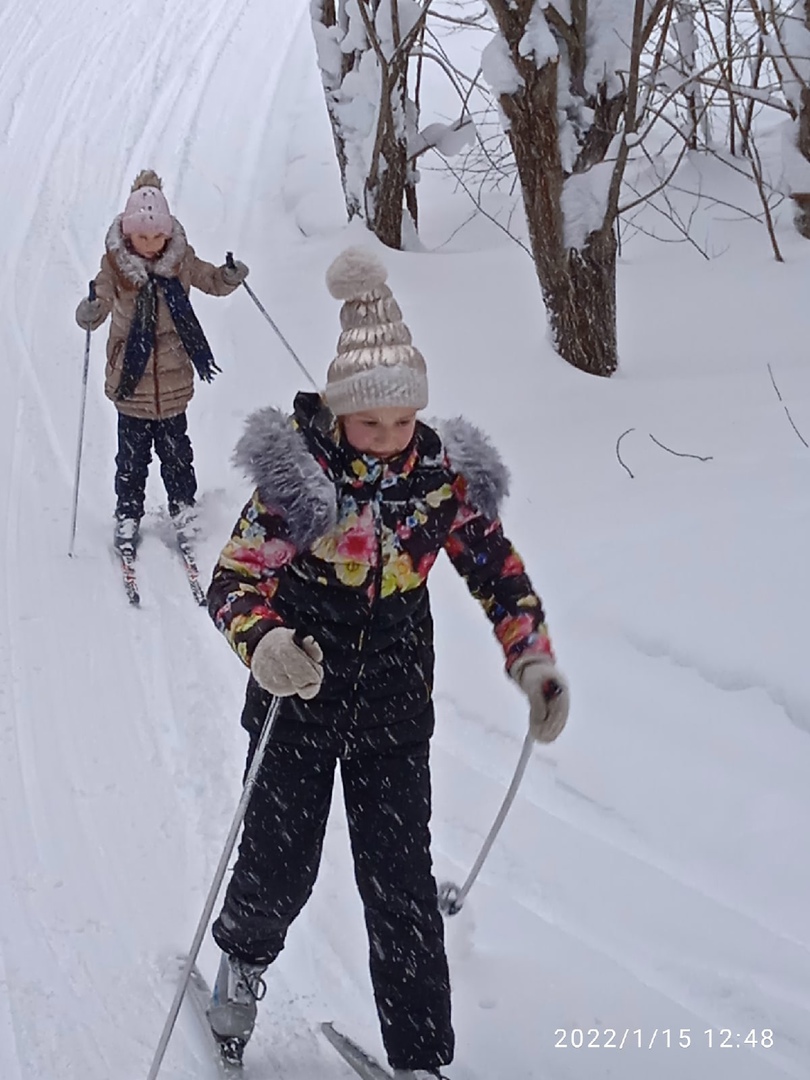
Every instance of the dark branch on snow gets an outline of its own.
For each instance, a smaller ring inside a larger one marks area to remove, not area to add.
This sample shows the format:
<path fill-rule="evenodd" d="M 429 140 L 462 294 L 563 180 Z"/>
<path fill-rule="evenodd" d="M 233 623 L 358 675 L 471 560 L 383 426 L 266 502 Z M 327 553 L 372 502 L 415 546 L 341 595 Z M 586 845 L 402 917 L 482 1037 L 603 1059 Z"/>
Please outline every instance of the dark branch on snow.
<path fill-rule="evenodd" d="M 798 437 L 806 448 L 810 448 L 810 444 L 805 439 L 795 424 L 788 408 L 784 403 L 781 393 L 777 385 L 771 366 L 769 361 L 767 365 L 772 384 L 779 400 L 783 405 L 784 410 L 791 425 Z"/>
<path fill-rule="evenodd" d="M 676 456 L 680 457 L 691 458 L 702 461 L 708 461 L 713 460 L 713 456 L 704 456 L 683 452 L 679 452 L 671 449 L 661 442 L 654 436 L 650 432 L 649 436 L 654 443 L 666 451 Z"/>
<path fill-rule="evenodd" d="M 616 443 L 616 455 L 621 465 L 627 472 L 631 479 L 635 477 L 633 473 L 623 460 L 620 453 L 620 444 L 623 438 L 628 434 L 636 430 L 633 426 L 620 435 Z"/>

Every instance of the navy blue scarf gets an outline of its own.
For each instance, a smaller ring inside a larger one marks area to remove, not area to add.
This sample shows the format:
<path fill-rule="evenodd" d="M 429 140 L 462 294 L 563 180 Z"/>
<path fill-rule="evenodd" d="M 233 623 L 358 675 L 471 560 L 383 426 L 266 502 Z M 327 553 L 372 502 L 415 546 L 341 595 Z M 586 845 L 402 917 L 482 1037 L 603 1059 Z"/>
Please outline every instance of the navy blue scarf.
<path fill-rule="evenodd" d="M 154 349 L 157 320 L 157 285 L 161 287 L 175 327 L 182 344 L 201 379 L 209 383 L 220 369 L 215 363 L 211 349 L 180 280 L 176 277 L 166 277 L 150 273 L 147 281 L 141 288 L 136 299 L 135 312 L 126 343 L 122 373 L 117 392 L 117 400 L 123 400 L 131 396 L 143 376 L 148 360 Z"/>

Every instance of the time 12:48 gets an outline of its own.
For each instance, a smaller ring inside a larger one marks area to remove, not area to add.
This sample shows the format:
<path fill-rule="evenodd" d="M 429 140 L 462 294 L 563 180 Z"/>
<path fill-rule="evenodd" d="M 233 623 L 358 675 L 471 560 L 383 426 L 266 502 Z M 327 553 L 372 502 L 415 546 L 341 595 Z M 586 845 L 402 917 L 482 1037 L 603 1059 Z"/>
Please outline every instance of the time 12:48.
<path fill-rule="evenodd" d="M 708 1048 L 738 1048 L 742 1046 L 769 1048 L 773 1046 L 773 1030 L 767 1029 L 751 1029 L 746 1034 L 734 1032 L 730 1029 L 707 1029 L 703 1032 L 708 1041 Z"/>

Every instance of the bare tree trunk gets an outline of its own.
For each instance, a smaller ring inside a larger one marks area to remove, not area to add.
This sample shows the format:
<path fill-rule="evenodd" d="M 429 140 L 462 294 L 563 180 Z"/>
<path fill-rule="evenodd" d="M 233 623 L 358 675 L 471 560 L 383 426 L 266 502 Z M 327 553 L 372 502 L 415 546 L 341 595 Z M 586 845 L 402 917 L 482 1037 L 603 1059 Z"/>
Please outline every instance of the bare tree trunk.
<path fill-rule="evenodd" d="M 734 85 L 733 54 L 733 0 L 726 0 L 726 7 L 724 12 L 725 32 L 726 76 L 727 82 L 730 87 Z M 736 136 L 737 122 L 735 104 L 731 99 L 729 105 L 729 149 L 732 156 L 736 156 Z"/>
<path fill-rule="evenodd" d="M 380 97 L 380 110 L 375 148 L 365 186 L 366 218 L 370 227 L 381 241 L 389 247 L 402 248 L 402 215 L 408 169 L 407 147 L 401 133 L 397 131 L 397 119 L 392 98 L 396 91 L 384 78 Z M 396 79 L 398 73 L 391 68 L 388 79 Z"/>
<path fill-rule="evenodd" d="M 589 235 L 583 250 L 565 248 L 562 197 L 564 177 L 559 152 L 559 134 L 557 124 L 557 66 L 549 63 L 540 69 L 528 64 L 521 71 L 524 87 L 512 95 L 500 95 L 500 104 L 509 121 L 508 134 L 520 180 L 533 258 L 547 311 L 554 344 L 561 357 L 579 369 L 594 375 L 610 376 L 618 366 L 615 285 L 616 243 L 613 228 Z"/>
<path fill-rule="evenodd" d="M 751 157 L 753 138 L 753 126 L 755 111 L 755 100 L 752 95 L 745 104 L 743 116 L 740 122 L 741 131 L 743 142 L 743 152 L 746 156 Z M 765 49 L 763 37 L 759 35 L 757 39 L 757 50 L 750 77 L 750 86 L 755 90 L 759 88 L 759 84 L 765 60 Z"/>
<path fill-rule="evenodd" d="M 401 34 L 398 0 L 389 0 L 391 40 L 384 42 L 380 35 L 387 32 L 384 21 L 379 27 L 376 20 L 381 9 L 380 0 L 356 0 L 351 6 L 343 0 L 311 0 L 311 12 L 325 96 L 349 219 L 359 215 L 384 244 L 397 249 L 402 247 L 403 217 L 406 212 L 416 228 L 417 220 L 416 174 L 408 159 L 409 106 L 408 85 L 410 54 L 422 32 L 430 0 L 423 2 L 421 13 L 405 35 Z M 363 100 L 362 113 L 367 113 L 367 87 L 346 84 L 347 76 L 361 67 L 369 73 L 370 53 L 375 58 L 379 82 L 379 99 L 368 130 L 358 130 L 352 107 L 358 97 Z M 354 48 L 344 52 L 347 42 L 354 42 Z M 367 146 L 373 135 L 373 149 Z"/>
<path fill-rule="evenodd" d="M 696 77 L 697 73 L 695 15 L 691 4 L 683 0 L 675 0 L 674 6 L 677 13 L 677 20 L 672 28 L 676 44 L 678 62 L 676 66 L 678 72 L 684 80 L 691 80 L 689 87 L 685 92 L 686 107 L 689 120 L 689 132 L 687 138 L 688 148 L 693 151 L 698 149 L 699 129 L 704 117 L 704 109 L 700 84 Z"/>
<path fill-rule="evenodd" d="M 377 137 L 370 170 L 365 184 L 366 216 L 370 227 L 378 238 L 389 247 L 400 250 L 402 243 L 403 210 L 409 172 L 407 146 L 401 115 L 407 90 L 407 56 L 404 64 L 394 64 L 383 71 L 383 84 L 381 92 Z"/>
<path fill-rule="evenodd" d="M 810 161 L 810 87 L 802 86 L 800 96 L 800 105 L 798 121 L 797 138 L 797 146 L 799 150 L 805 158 Z"/>
<path fill-rule="evenodd" d="M 348 220 L 361 215 L 362 208 L 359 200 L 347 182 L 347 169 L 348 161 L 346 137 L 337 111 L 338 97 L 344 79 L 358 65 L 362 54 L 358 52 L 343 53 L 340 73 L 336 75 L 321 68 L 321 77 L 337 160 L 339 167 Z M 337 14 L 335 0 L 316 0 L 312 3 L 311 16 L 313 23 L 318 22 L 327 30 L 337 26 Z"/>
<path fill-rule="evenodd" d="M 801 88 L 797 135 L 797 147 L 806 160 L 810 161 L 810 88 L 805 82 Z M 810 0 L 803 0 L 804 26 L 810 31 Z"/>
<path fill-rule="evenodd" d="M 567 254 L 564 269 L 550 289 L 545 289 L 552 332 L 555 340 L 566 343 L 562 357 L 579 369 L 592 375 L 610 376 L 617 370 L 618 354 L 616 319 L 616 235 L 612 230 L 607 233 L 592 233 L 583 250 L 571 249 Z"/>

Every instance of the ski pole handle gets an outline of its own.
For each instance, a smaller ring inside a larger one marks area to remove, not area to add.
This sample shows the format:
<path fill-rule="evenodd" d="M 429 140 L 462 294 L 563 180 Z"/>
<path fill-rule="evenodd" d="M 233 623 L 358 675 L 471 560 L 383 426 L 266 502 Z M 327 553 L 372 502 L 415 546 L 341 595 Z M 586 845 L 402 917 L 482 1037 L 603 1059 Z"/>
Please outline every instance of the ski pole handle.
<path fill-rule="evenodd" d="M 88 292 L 88 296 L 91 301 L 94 301 L 96 298 L 96 287 L 95 280 L 91 280 L 89 283 Z"/>
<path fill-rule="evenodd" d="M 231 250 L 226 253 L 226 267 L 229 269 L 236 269 L 233 253 Z"/>

